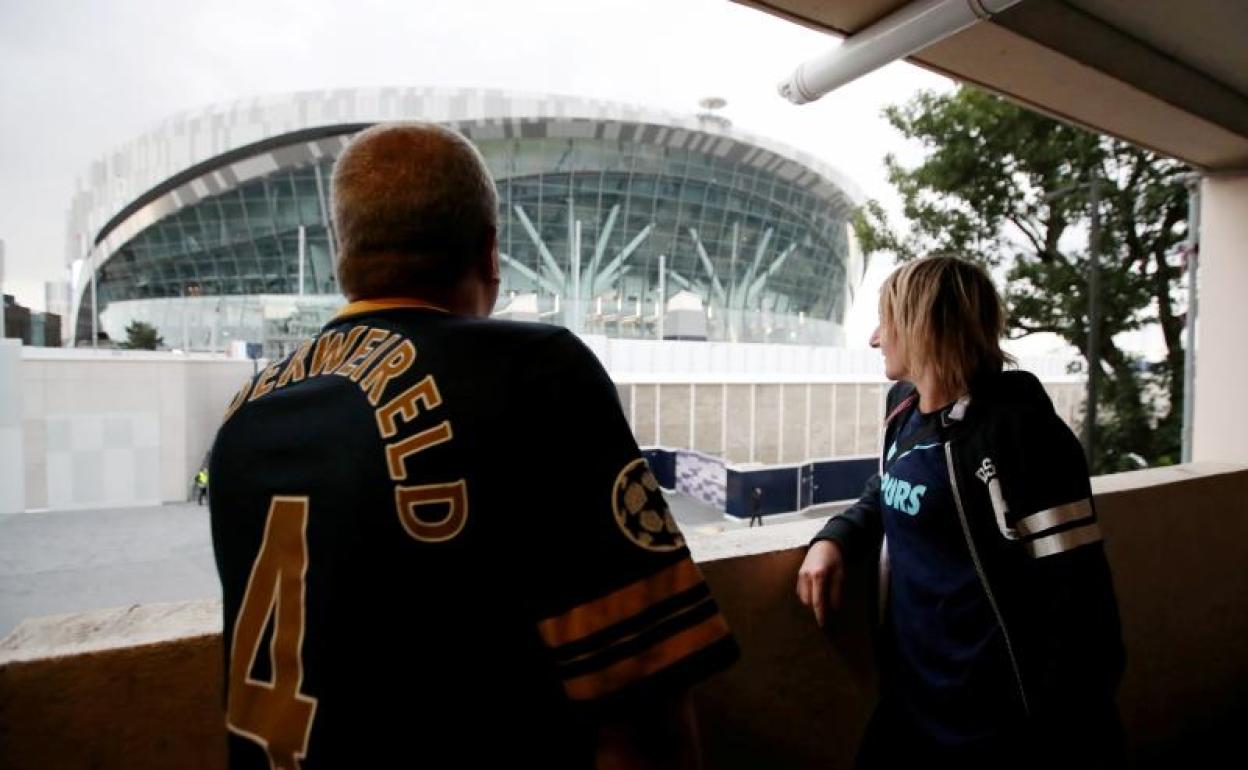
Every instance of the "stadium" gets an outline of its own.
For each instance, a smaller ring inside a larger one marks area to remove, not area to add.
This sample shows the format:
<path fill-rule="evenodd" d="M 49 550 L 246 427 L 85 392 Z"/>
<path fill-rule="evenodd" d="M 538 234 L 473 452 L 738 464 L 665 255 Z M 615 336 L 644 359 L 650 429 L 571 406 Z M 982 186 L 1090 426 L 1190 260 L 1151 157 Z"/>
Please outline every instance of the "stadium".
<path fill-rule="evenodd" d="M 418 118 L 454 127 L 478 146 L 498 184 L 503 282 L 497 316 L 562 324 L 580 333 L 611 338 L 676 339 L 821 345 L 844 345 L 843 322 L 865 267 L 847 223 L 861 195 L 839 172 L 807 154 L 741 131 L 711 112 L 686 117 L 596 100 L 484 90 L 375 89 L 308 92 L 250 100 L 176 116 L 91 166 L 74 196 L 69 215 L 67 260 L 73 277 L 71 330 L 78 346 L 99 338 L 124 339 L 126 326 L 135 320 L 154 325 L 168 347 L 190 351 L 218 351 L 240 342 L 260 343 L 265 356 L 278 355 L 317 330 L 342 302 L 333 273 L 334 240 L 328 197 L 331 166 L 352 135 L 375 122 Z"/>

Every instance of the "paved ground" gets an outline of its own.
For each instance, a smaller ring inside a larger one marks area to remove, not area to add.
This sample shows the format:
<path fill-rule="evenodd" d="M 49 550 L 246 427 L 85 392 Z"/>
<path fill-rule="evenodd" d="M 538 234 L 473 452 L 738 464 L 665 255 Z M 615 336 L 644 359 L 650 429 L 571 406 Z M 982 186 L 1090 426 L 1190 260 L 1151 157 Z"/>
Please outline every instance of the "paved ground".
<path fill-rule="evenodd" d="M 8 634 L 23 618 L 124 606 L 139 603 L 178 601 L 219 597 L 220 593 L 211 546 L 207 508 L 184 503 L 152 507 L 30 513 L 0 516 L 0 638 Z M 744 522 L 726 520 L 721 512 L 684 496 L 670 495 L 669 501 L 682 527 L 706 533 L 746 526 Z M 826 510 L 766 519 L 770 523 L 804 517 L 824 517 L 830 512 Z"/>
<path fill-rule="evenodd" d="M 145 603 L 219 597 L 219 589 L 211 547 L 207 508 L 186 503 L 153 507 L 28 513 L 0 516 L 0 636 L 7 635 L 23 618 Z"/>
<path fill-rule="evenodd" d="M 667 498 L 675 517 L 683 529 L 695 529 L 704 533 L 748 527 L 748 520 L 741 520 L 727 516 L 717 509 L 704 504 L 697 500 L 678 494 L 668 494 Z M 842 503 L 815 508 L 799 513 L 766 516 L 765 520 L 768 525 L 810 518 L 825 518 L 845 507 Z"/>

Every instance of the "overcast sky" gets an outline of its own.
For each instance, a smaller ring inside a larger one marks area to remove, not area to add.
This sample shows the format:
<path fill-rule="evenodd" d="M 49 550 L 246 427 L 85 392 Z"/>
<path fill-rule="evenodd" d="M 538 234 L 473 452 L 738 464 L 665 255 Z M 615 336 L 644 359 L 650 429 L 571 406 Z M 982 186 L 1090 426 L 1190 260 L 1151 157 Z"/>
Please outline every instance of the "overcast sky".
<path fill-rule="evenodd" d="M 495 87 L 606 98 L 686 113 L 696 111 L 699 98 L 715 95 L 729 100 L 724 113 L 740 128 L 781 140 L 825 159 L 895 211 L 897 201 L 884 177 L 882 158 L 889 151 L 914 160 L 919 154 L 879 117 L 884 105 L 903 102 L 921 88 L 951 88 L 950 81 L 907 64 L 894 64 L 804 108 L 790 105 L 776 94 L 776 83 L 802 61 L 836 44 L 836 39 L 723 0 L 353 0 L 210 0 L 0 0 L 0 237 L 6 244 L 5 290 L 38 309 L 44 305 L 42 282 L 64 276 L 65 213 L 76 182 L 90 162 L 177 112 L 262 94 L 337 87 L 392 86 Z M 856 341 L 874 321 L 874 299 L 855 312 L 847 332 Z M 881 265 L 868 278 L 868 291 L 884 271 Z"/>

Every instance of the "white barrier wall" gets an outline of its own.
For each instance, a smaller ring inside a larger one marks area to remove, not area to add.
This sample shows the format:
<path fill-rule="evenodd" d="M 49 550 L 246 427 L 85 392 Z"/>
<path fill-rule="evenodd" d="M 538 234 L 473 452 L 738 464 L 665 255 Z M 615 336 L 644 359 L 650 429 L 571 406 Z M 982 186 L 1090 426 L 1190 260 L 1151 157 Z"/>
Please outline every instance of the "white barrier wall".
<path fill-rule="evenodd" d="M 737 464 L 789 464 L 812 460 L 876 455 L 879 451 L 881 425 L 889 383 L 876 380 L 828 382 L 741 382 L 673 381 L 646 382 L 637 377 L 627 382 L 616 381 L 622 408 L 640 445 L 692 450 Z M 1060 416 L 1077 432 L 1085 388 L 1080 382 L 1042 380 Z"/>
<path fill-rule="evenodd" d="M 882 357 L 878 350 L 841 348 L 822 346 L 755 343 L 709 342 L 612 338 L 599 335 L 583 335 L 582 340 L 598 357 L 616 382 L 708 382 L 778 383 L 835 382 L 885 382 Z M 1082 383 L 1082 377 L 1068 374 L 1071 355 L 1021 356 L 1018 367 L 1029 370 L 1046 383 Z"/>
<path fill-rule="evenodd" d="M 211 444 L 227 401 L 253 369 L 252 362 L 201 354 L 186 355 L 161 352 L 7 347 L 0 382 L 0 398 L 7 387 L 20 395 L 0 402 L 0 453 L 0 457 L 23 458 L 3 464 L 0 473 L 17 474 L 23 483 L 0 484 L 12 510 L 89 508 L 147 504 L 186 499 L 192 479 Z M 737 343 L 667 342 L 589 337 L 585 338 L 617 384 L 622 406 L 640 444 L 692 450 L 733 463 L 779 464 L 877 453 L 886 387 L 877 351 Z M 1031 367 L 1046 384 L 1064 418 L 1076 421 L 1083 385 L 1041 361 Z"/>
<path fill-rule="evenodd" d="M 737 464 L 788 464 L 810 460 L 873 455 L 878 452 L 885 397 L 891 384 L 884 378 L 882 358 L 877 350 L 749 343 L 670 341 L 609 338 L 589 334 L 582 337 L 616 382 L 621 404 L 639 445 L 690 449 Z M 1078 431 L 1085 388 L 1083 378 L 1067 373 L 1068 356 L 1023 357 L 1018 365 L 1041 378 L 1061 418 Z"/>
<path fill-rule="evenodd" d="M 25 498 L 24 445 L 22 425 L 23 407 L 21 372 L 21 341 L 0 338 L 0 514 L 23 511 Z"/>
<path fill-rule="evenodd" d="M 23 461 L 14 465 L 24 471 L 25 509 L 68 509 L 151 504 L 186 499 L 191 480 L 209 448 L 228 399 L 253 369 L 251 361 L 156 352 L 56 349 L 24 347 L 17 369 L 24 403 L 21 425 L 24 442 Z"/>

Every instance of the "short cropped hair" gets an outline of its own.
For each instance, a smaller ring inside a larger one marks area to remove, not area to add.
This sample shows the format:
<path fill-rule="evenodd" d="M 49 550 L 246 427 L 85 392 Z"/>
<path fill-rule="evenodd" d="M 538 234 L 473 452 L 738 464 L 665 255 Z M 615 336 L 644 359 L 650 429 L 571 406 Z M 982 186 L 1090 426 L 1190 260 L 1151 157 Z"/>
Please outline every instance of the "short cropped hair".
<path fill-rule="evenodd" d="M 341 291 L 351 300 L 389 296 L 449 288 L 484 261 L 498 230 L 498 196 L 483 159 L 462 135 L 433 123 L 406 122 L 375 125 L 355 136 L 334 166 L 331 190 L 333 218 L 337 239 L 336 273 Z"/>
<path fill-rule="evenodd" d="M 911 377 L 930 371 L 948 392 L 960 394 L 968 391 L 973 380 L 981 374 L 998 371 L 1015 360 L 1001 349 L 1000 340 L 1006 330 L 1006 313 L 1002 302 L 987 272 L 980 266 L 954 257 L 936 256 L 910 261 L 887 277 L 882 286 L 880 303 L 881 325 L 893 334 Z"/>

